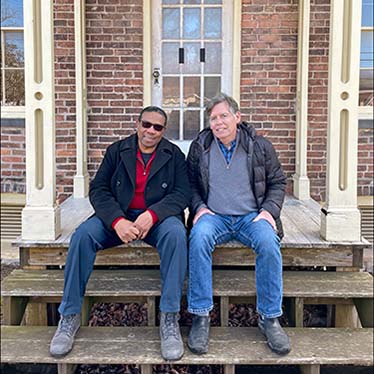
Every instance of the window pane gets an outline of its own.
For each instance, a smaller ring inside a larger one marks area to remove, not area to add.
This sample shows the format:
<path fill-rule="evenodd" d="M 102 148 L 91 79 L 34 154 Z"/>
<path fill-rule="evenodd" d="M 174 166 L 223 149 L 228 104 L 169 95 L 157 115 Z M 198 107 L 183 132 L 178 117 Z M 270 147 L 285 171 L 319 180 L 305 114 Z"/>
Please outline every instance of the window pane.
<path fill-rule="evenodd" d="M 179 4 L 180 2 L 180 0 L 163 0 L 163 4 Z"/>
<path fill-rule="evenodd" d="M 207 4 L 222 4 L 222 0 L 205 0 L 204 3 Z"/>
<path fill-rule="evenodd" d="M 185 77 L 184 80 L 184 90 L 183 94 L 184 106 L 187 107 L 199 107 L 200 105 L 200 77 Z"/>
<path fill-rule="evenodd" d="M 362 31 L 361 34 L 361 46 L 360 67 L 363 68 L 372 68 L 374 67 L 373 60 L 374 59 L 373 55 L 374 51 L 373 47 L 374 39 L 373 37 L 374 33 L 371 31 Z"/>
<path fill-rule="evenodd" d="M 5 73 L 5 105 L 13 105 L 18 106 L 25 105 L 24 74 L 24 70 L 6 70 Z"/>
<path fill-rule="evenodd" d="M 206 105 L 208 100 L 211 99 L 218 94 L 221 90 L 221 78 L 219 77 L 205 77 L 204 80 L 204 105 Z"/>
<path fill-rule="evenodd" d="M 373 100 L 373 91 L 374 87 L 373 83 L 374 79 L 373 69 L 361 69 L 360 72 L 360 80 L 359 101 L 359 105 L 362 106 L 368 106 L 368 105 L 372 106 L 374 105 Z"/>
<path fill-rule="evenodd" d="M 185 62 L 182 66 L 183 66 L 183 73 L 194 74 L 200 73 L 200 43 L 186 43 L 184 44 Z"/>
<path fill-rule="evenodd" d="M 200 24 L 201 26 L 200 17 L 200 12 L 201 12 L 200 8 L 185 8 L 183 14 L 183 37 L 186 39 L 196 39 L 200 38 Z"/>
<path fill-rule="evenodd" d="M 163 19 L 162 23 L 163 31 L 163 38 L 166 39 L 179 39 L 180 33 L 180 19 L 179 21 L 180 13 L 180 9 L 167 8 L 163 8 Z"/>
<path fill-rule="evenodd" d="M 179 44 L 177 43 L 163 43 L 162 50 L 162 60 L 163 74 L 174 74 L 179 72 L 179 59 L 178 61 L 179 53 Z"/>
<path fill-rule="evenodd" d="M 362 26 L 365 27 L 373 27 L 373 17 L 374 9 L 373 0 L 362 0 Z"/>
<path fill-rule="evenodd" d="M 184 4 L 200 4 L 201 2 L 201 0 L 184 0 Z"/>
<path fill-rule="evenodd" d="M 200 112 L 199 110 L 197 111 L 186 111 L 184 114 L 184 124 L 183 139 L 186 140 L 191 140 L 195 138 L 199 132 L 200 128 Z"/>
<path fill-rule="evenodd" d="M 23 32 L 4 32 L 5 42 L 5 67 L 20 67 L 24 66 L 24 49 L 23 36 Z"/>
<path fill-rule="evenodd" d="M 222 22 L 222 9 L 220 8 L 206 8 L 204 12 L 204 34 L 205 38 L 220 38 L 221 36 Z"/>
<path fill-rule="evenodd" d="M 205 73 L 214 74 L 220 74 L 221 72 L 221 43 L 207 43 L 205 44 L 206 52 L 206 61 L 204 65 L 204 69 Z"/>
<path fill-rule="evenodd" d="M 23 27 L 23 0 L 1 0 L 1 27 Z"/>
<path fill-rule="evenodd" d="M 167 110 L 166 112 L 168 116 L 167 126 L 165 135 L 168 139 L 173 140 L 179 140 L 179 110 Z"/>
<path fill-rule="evenodd" d="M 179 80 L 180 82 L 179 77 L 164 77 L 163 80 L 163 105 L 166 106 L 179 106 L 180 104 L 180 99 L 179 87 L 180 85 Z"/>

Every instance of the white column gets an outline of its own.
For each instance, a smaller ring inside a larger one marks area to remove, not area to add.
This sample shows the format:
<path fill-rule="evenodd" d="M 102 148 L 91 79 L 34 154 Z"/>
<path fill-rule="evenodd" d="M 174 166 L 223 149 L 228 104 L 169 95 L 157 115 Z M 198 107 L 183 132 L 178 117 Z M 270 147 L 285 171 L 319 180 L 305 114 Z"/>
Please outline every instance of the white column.
<path fill-rule="evenodd" d="M 75 26 L 75 43 L 76 89 L 76 158 L 77 172 L 74 178 L 74 198 L 85 198 L 88 194 L 89 177 L 87 169 L 87 95 L 86 72 L 85 23 L 85 0 L 75 0 L 74 4 Z"/>
<path fill-rule="evenodd" d="M 360 215 L 357 205 L 357 170 L 358 104 L 359 74 L 360 45 L 361 1 L 353 0 L 331 0 L 329 67 L 328 120 L 326 194 L 326 204 L 322 210 L 321 219 L 321 236 L 327 240 L 334 241 L 355 241 L 360 240 Z"/>
<path fill-rule="evenodd" d="M 26 108 L 26 182 L 27 186 L 26 205 L 22 213 L 22 240 L 53 240 L 60 235 L 60 209 L 56 206 L 55 155 L 55 115 L 54 70 L 53 0 L 48 0 L 24 1 L 24 26 L 25 76 Z"/>
<path fill-rule="evenodd" d="M 297 77 L 297 102 L 296 125 L 296 172 L 293 177 L 293 192 L 296 197 L 301 200 L 305 200 L 310 198 L 310 184 L 307 175 L 307 139 L 308 117 L 308 70 L 309 54 L 310 0 L 299 0 L 298 44 Z"/>

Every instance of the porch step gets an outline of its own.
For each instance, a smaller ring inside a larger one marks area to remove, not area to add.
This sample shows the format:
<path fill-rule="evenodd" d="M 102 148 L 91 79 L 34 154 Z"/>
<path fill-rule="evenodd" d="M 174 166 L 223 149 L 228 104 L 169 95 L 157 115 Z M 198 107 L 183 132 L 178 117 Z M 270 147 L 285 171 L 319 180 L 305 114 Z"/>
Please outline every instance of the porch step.
<path fill-rule="evenodd" d="M 333 298 L 368 298 L 373 297 L 373 277 L 369 273 L 361 272 L 293 271 L 285 271 L 283 275 L 284 297 Z M 161 287 L 159 270 L 155 269 L 117 270 L 94 270 L 88 283 L 85 295 L 94 297 L 107 296 L 121 297 L 148 296 L 160 296 Z M 25 270 L 17 269 L 4 279 L 1 285 L 2 296 L 55 297 L 61 297 L 63 293 L 64 274 L 62 270 Z M 248 296 L 256 296 L 255 281 L 255 272 L 246 270 L 213 270 L 213 291 L 215 296 L 230 296 L 235 297 Z"/>
<path fill-rule="evenodd" d="M 303 327 L 303 309 L 305 304 L 331 304 L 338 305 L 344 311 L 336 314 L 343 315 L 343 322 L 337 322 L 337 326 L 356 327 L 347 321 L 347 315 L 356 307 L 363 326 L 368 327 L 373 325 L 372 317 L 373 311 L 373 278 L 369 273 L 355 272 L 285 271 L 283 275 L 284 290 L 283 294 L 287 308 L 287 312 L 291 325 Z M 159 270 L 155 269 L 145 269 L 127 270 L 94 270 L 87 285 L 84 307 L 82 308 L 83 318 L 83 324 L 87 324 L 91 305 L 95 302 L 146 302 L 148 306 L 148 324 L 153 327 L 156 322 L 156 307 L 155 298 L 161 295 L 161 288 Z M 10 325 L 20 324 L 25 312 L 28 303 L 60 303 L 63 292 L 63 284 L 64 280 L 63 271 L 57 270 L 15 270 L 1 283 L 2 290 L 4 323 Z M 255 272 L 246 270 L 213 270 L 213 295 L 220 298 L 221 318 L 221 325 L 227 326 L 229 315 L 229 303 L 253 302 L 256 294 L 255 281 Z M 41 316 L 41 308 L 35 313 Z"/>
<path fill-rule="evenodd" d="M 226 365 L 234 372 L 234 365 L 300 365 L 317 373 L 320 365 L 353 365 L 368 366 L 373 365 L 372 349 L 373 345 L 373 334 L 371 329 L 336 329 L 314 328 L 306 329 L 290 328 L 286 329 L 292 343 L 292 350 L 286 357 L 273 354 L 267 346 L 264 338 L 257 328 L 225 328 L 219 327 L 211 329 L 211 336 L 209 353 L 200 356 L 190 353 L 187 348 L 183 357 L 177 364 L 193 364 L 198 365 L 205 364 Z M 80 364 L 140 364 L 145 372 L 151 372 L 149 365 L 166 364 L 160 355 L 160 343 L 158 327 L 82 327 L 77 336 L 73 351 L 63 359 L 54 359 L 49 354 L 49 343 L 55 331 L 56 327 L 7 327 L 1 326 L 2 341 L 1 348 L 2 363 L 53 363 L 60 364 L 60 370 L 64 367 L 65 373 L 69 365 Z M 182 334 L 186 342 L 187 330 L 182 328 Z"/>

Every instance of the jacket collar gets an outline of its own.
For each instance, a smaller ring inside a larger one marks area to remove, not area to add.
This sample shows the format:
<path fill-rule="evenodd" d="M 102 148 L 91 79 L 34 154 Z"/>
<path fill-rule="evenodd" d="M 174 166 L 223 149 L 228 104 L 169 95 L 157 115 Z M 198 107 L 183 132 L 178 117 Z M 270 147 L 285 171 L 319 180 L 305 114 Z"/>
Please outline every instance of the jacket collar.
<path fill-rule="evenodd" d="M 120 147 L 120 155 L 126 169 L 129 175 L 131 182 L 135 188 L 136 174 L 136 156 L 138 148 L 138 139 L 137 134 L 133 134 L 122 141 Z M 149 179 L 160 170 L 171 157 L 173 153 L 172 143 L 166 139 L 162 138 L 156 149 L 156 154 L 154 159 L 151 165 L 150 172 L 148 179 Z"/>

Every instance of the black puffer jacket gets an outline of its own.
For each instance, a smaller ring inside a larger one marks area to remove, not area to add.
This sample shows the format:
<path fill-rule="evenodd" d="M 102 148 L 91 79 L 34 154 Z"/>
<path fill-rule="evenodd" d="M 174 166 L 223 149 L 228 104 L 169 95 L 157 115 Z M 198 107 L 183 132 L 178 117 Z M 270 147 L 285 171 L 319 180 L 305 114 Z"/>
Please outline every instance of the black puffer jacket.
<path fill-rule="evenodd" d="M 136 179 L 136 157 L 138 146 L 138 140 L 137 135 L 132 135 L 109 146 L 95 177 L 90 184 L 89 198 L 96 214 L 110 230 L 113 221 L 120 216 L 126 216 L 126 212 L 134 196 Z M 163 137 L 156 150 L 156 154 L 151 166 L 144 193 L 145 202 L 148 209 L 153 210 L 161 221 L 170 216 L 177 216 L 184 219 L 184 210 L 189 204 L 191 193 L 188 180 L 185 157 L 179 148 Z"/>
<path fill-rule="evenodd" d="M 264 209 L 271 213 L 276 222 L 279 236 L 283 238 L 283 230 L 280 218 L 280 213 L 284 200 L 286 184 L 286 178 L 283 172 L 274 148 L 270 141 L 261 136 L 257 136 L 254 127 L 244 122 L 238 125 L 241 135 L 241 142 L 248 156 L 248 168 L 251 182 L 251 186 L 257 203 L 258 209 Z M 204 129 L 192 143 L 189 152 L 187 160 L 187 166 L 188 174 L 192 191 L 192 197 L 190 209 L 189 224 L 190 226 L 196 212 L 201 205 L 207 204 L 209 191 L 209 155 L 210 146 L 213 140 L 213 132 L 209 129 Z"/>

